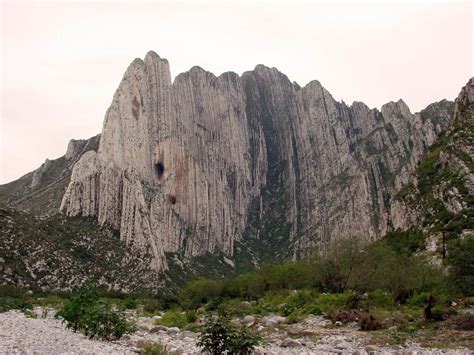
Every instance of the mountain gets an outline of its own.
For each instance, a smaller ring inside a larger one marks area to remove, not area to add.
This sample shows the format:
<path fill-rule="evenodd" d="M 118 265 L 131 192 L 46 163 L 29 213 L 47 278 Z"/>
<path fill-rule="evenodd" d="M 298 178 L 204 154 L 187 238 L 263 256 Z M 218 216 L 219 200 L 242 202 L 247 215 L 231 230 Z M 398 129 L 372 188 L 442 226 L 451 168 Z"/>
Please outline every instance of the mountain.
<path fill-rule="evenodd" d="M 0 188 L 0 202 L 12 207 L 50 218 L 59 210 L 66 216 L 77 218 L 90 217 L 98 223 L 97 231 L 107 228 L 119 231 L 121 243 L 127 248 L 149 256 L 148 265 L 154 272 L 183 273 L 195 268 L 221 275 L 252 267 L 266 260 L 278 260 L 303 256 L 313 246 L 321 246 L 334 239 L 352 236 L 373 240 L 398 227 L 404 227 L 401 215 L 391 204 L 398 192 L 410 182 L 423 154 L 449 126 L 455 104 L 446 100 L 434 103 L 415 115 L 402 100 L 385 104 L 380 111 L 357 101 L 350 105 L 335 100 L 319 82 L 313 81 L 302 87 L 277 70 L 260 65 L 240 76 L 230 72 L 217 76 L 198 67 L 178 75 L 172 83 L 168 61 L 149 51 L 144 60 L 135 59 L 128 68 L 107 111 L 101 135 L 91 139 L 93 143 L 75 143 L 75 153 L 43 165 L 40 169 Z"/>
<path fill-rule="evenodd" d="M 239 77 L 234 73 L 224 73 L 218 77 L 198 67 L 179 75 L 172 83 L 168 61 L 149 51 L 144 60 L 136 59 L 128 68 L 106 114 L 99 150 L 85 153 L 74 167 L 70 183 L 62 201 L 61 210 L 66 215 L 95 216 L 100 224 L 120 230 L 121 238 L 141 249 L 152 250 L 155 270 L 166 270 L 171 253 L 186 258 L 221 252 L 231 259 L 246 252 L 257 261 L 267 257 L 272 259 L 301 255 L 314 243 L 352 235 L 374 239 L 387 230 L 386 209 L 398 187 L 407 182 L 418 158 L 445 127 L 452 113 L 452 102 L 444 101 L 433 104 L 419 114 L 412 114 L 403 100 L 388 103 L 379 111 L 357 102 L 350 106 L 337 102 L 316 80 L 302 88 L 275 69 L 260 65 Z"/>
<path fill-rule="evenodd" d="M 418 163 L 413 179 L 398 192 L 391 206 L 390 213 L 393 228 L 404 230 L 411 228 L 420 230 L 430 237 L 430 241 L 428 249 L 436 254 L 445 256 L 447 241 L 461 236 L 472 235 L 474 231 L 474 77 L 467 84 L 462 90 L 455 102 L 453 118 L 447 130 L 443 132 Z"/>
<path fill-rule="evenodd" d="M 58 213 L 61 201 L 68 185 L 71 177 L 72 168 L 82 156 L 85 153 L 92 150 L 97 151 L 100 140 L 100 134 L 87 140 L 71 140 L 68 145 L 66 153 L 63 157 L 53 160 L 48 159 L 37 169 L 8 184 L 0 185 L 0 203 L 24 211 L 30 212 L 38 216 L 43 217 L 51 216 Z"/>
<path fill-rule="evenodd" d="M 163 285 L 163 280 L 148 266 L 151 260 L 150 255 L 129 249 L 119 238 L 119 233 L 108 228 L 98 228 L 96 222 L 91 218 L 78 217 L 70 218 L 57 214 L 52 217 L 37 218 L 29 213 L 2 207 L 0 211 L 0 271 L 2 284 L 6 284 L 35 289 L 69 291 L 79 286 L 86 281 L 92 281 L 108 289 L 127 292 L 145 289 L 156 289 Z"/>

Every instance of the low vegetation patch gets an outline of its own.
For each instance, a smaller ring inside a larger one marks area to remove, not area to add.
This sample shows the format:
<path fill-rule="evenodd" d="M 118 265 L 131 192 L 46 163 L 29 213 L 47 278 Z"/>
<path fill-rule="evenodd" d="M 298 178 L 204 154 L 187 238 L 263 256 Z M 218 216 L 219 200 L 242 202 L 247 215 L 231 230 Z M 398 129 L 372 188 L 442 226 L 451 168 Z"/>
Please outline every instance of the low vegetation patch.
<path fill-rule="evenodd" d="M 80 331 L 91 338 L 95 337 L 106 340 L 119 339 L 125 334 L 134 331 L 134 326 L 126 321 L 123 313 L 114 308 L 110 302 L 100 299 L 98 289 L 89 284 L 86 284 L 73 294 L 60 310 L 56 314 L 56 318 L 62 318 L 67 327 L 76 331 Z"/>
<path fill-rule="evenodd" d="M 198 346 L 211 354 L 221 354 L 227 352 L 230 354 L 240 354 L 244 355 L 251 354 L 255 347 L 262 344 L 263 340 L 259 335 L 252 332 L 248 329 L 244 327 L 238 327 L 230 323 L 228 318 L 221 316 L 210 315 L 199 339 Z"/>

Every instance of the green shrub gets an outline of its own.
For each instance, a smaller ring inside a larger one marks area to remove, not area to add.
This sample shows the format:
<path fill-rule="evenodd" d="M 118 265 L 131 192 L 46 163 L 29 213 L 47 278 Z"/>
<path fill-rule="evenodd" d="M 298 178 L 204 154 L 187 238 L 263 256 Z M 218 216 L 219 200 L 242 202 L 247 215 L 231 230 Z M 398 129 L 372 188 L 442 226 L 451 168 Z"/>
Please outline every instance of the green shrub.
<path fill-rule="evenodd" d="M 0 297 L 0 313 L 5 312 L 16 309 L 23 310 L 31 309 L 33 306 L 30 300 L 24 298 L 2 297 Z"/>
<path fill-rule="evenodd" d="M 212 312 L 218 310 L 223 303 L 224 301 L 225 300 L 221 297 L 215 297 L 217 298 L 210 299 L 208 303 L 205 306 L 205 310 L 208 312 Z"/>
<path fill-rule="evenodd" d="M 185 286 L 180 295 L 180 302 L 183 307 L 189 309 L 195 309 L 201 306 L 201 305 L 219 297 L 222 296 L 224 285 L 223 281 L 204 279 L 192 281 Z"/>
<path fill-rule="evenodd" d="M 450 283 L 455 290 L 461 291 L 464 295 L 469 296 L 474 295 L 474 265 L 473 261 L 474 251 L 474 234 L 461 239 L 462 238 L 448 242 L 448 251 L 447 262 L 450 267 L 450 272 L 449 277 Z"/>
<path fill-rule="evenodd" d="M 182 328 L 188 323 L 186 314 L 183 314 L 183 312 L 176 310 L 168 310 L 163 316 L 163 317 L 155 322 L 158 325 L 163 325 L 169 327 L 175 327 Z"/>
<path fill-rule="evenodd" d="M 422 231 L 414 228 L 411 228 L 405 231 L 397 230 L 389 233 L 384 237 L 383 241 L 398 254 L 405 255 L 409 256 L 418 251 L 426 249 L 426 237 Z"/>
<path fill-rule="evenodd" d="M 227 351 L 229 354 L 240 354 L 244 355 L 251 354 L 256 345 L 262 344 L 262 338 L 258 335 L 253 333 L 248 329 L 244 327 L 238 328 L 230 323 L 228 319 L 224 317 L 209 316 L 207 322 L 199 339 L 198 346 L 211 354 L 221 354 Z"/>
<path fill-rule="evenodd" d="M 13 298 L 24 298 L 26 294 L 26 290 L 22 288 L 17 287 L 8 285 L 0 285 L 0 298 L 8 297 Z"/>
<path fill-rule="evenodd" d="M 320 306 L 321 305 L 316 304 L 312 304 L 305 308 L 305 313 L 307 314 L 320 315 L 322 314 L 322 310 Z"/>
<path fill-rule="evenodd" d="M 57 295 L 49 295 L 43 298 L 39 298 L 35 300 L 35 304 L 36 304 L 43 307 L 47 307 L 60 308 L 65 302 L 65 298 Z"/>
<path fill-rule="evenodd" d="M 365 266 L 366 258 L 361 249 L 365 246 L 360 239 L 354 238 L 348 239 L 337 239 L 325 249 L 317 252 L 312 255 L 309 262 L 310 267 L 313 271 L 313 285 L 318 285 L 323 292 L 342 293 L 348 290 L 360 288 L 361 279 L 367 275 L 367 270 Z"/>
<path fill-rule="evenodd" d="M 167 355 L 170 353 L 167 351 L 167 347 L 160 344 L 148 343 L 143 345 L 142 344 L 140 354 L 145 355 Z"/>
<path fill-rule="evenodd" d="M 97 337 L 104 340 L 120 339 L 124 334 L 134 332 L 134 326 L 128 323 L 122 313 L 115 310 L 111 307 L 110 303 L 100 300 L 88 308 L 85 314 L 81 317 L 80 324 L 82 329 L 86 335 L 92 338 Z"/>
<path fill-rule="evenodd" d="M 267 286 L 263 277 L 257 270 L 256 272 L 243 274 L 226 283 L 225 292 L 229 295 L 235 297 L 239 297 L 248 300 L 257 300 L 264 295 L 267 290 Z"/>
<path fill-rule="evenodd" d="M 25 289 L 7 285 L 2 285 L 4 286 L 0 286 L 0 312 L 6 312 L 10 310 L 18 309 L 24 311 L 32 308 L 32 301 L 30 297 L 26 293 Z"/>
<path fill-rule="evenodd" d="M 360 325 L 360 329 L 363 331 L 372 331 L 382 329 L 382 325 L 374 316 L 369 314 L 361 318 Z"/>
<path fill-rule="evenodd" d="M 125 298 L 121 304 L 121 308 L 125 310 L 126 309 L 136 309 L 138 305 L 137 300 L 133 298 L 127 297 L 129 298 Z"/>
<path fill-rule="evenodd" d="M 192 323 L 196 322 L 197 318 L 197 312 L 194 310 L 188 310 L 186 313 L 186 319 L 187 323 Z"/>
<path fill-rule="evenodd" d="M 63 318 L 63 322 L 65 322 L 67 328 L 71 328 L 76 331 L 84 327 L 81 323 L 87 311 L 97 303 L 99 299 L 99 290 L 90 284 L 85 284 L 75 293 L 71 297 L 55 315 L 56 318 Z"/>
<path fill-rule="evenodd" d="M 368 299 L 364 302 L 367 307 L 390 307 L 395 306 L 395 304 L 392 296 L 388 293 L 382 290 L 378 289 L 377 289 L 368 293 Z"/>
<path fill-rule="evenodd" d="M 302 290 L 287 298 L 286 302 L 282 310 L 284 315 L 287 316 L 293 313 L 297 310 L 302 310 L 306 306 L 313 303 L 315 301 L 316 297 L 314 293 L 310 291 L 306 290 Z"/>
<path fill-rule="evenodd" d="M 76 292 L 72 294 L 70 298 L 56 314 L 55 318 L 62 318 L 67 328 L 71 328 L 75 331 L 79 330 L 91 338 L 96 337 L 106 340 L 119 339 L 122 335 L 133 331 L 133 326 L 127 323 L 123 314 L 113 309 L 111 304 L 99 299 L 99 290 L 90 284 L 85 284 Z"/>
<path fill-rule="evenodd" d="M 144 298 L 146 299 L 141 299 L 140 302 L 143 306 L 143 311 L 147 313 L 153 314 L 161 310 L 162 306 L 159 299 L 155 298 Z"/>
<path fill-rule="evenodd" d="M 179 302 L 178 297 L 173 293 L 165 293 L 159 296 L 159 305 L 160 309 L 165 311 L 173 308 L 177 306 L 178 306 Z"/>

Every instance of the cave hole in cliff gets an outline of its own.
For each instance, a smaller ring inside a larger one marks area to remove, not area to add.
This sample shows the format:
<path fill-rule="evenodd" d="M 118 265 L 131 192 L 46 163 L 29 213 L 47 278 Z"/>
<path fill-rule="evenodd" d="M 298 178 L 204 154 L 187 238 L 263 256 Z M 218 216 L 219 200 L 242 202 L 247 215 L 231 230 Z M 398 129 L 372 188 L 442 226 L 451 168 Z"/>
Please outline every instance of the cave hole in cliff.
<path fill-rule="evenodd" d="M 164 164 L 161 162 L 159 162 L 155 164 L 155 171 L 157 175 L 158 178 L 161 178 L 163 176 L 164 172 Z"/>
<path fill-rule="evenodd" d="M 173 205 L 176 204 L 176 196 L 172 195 L 169 195 L 168 198 L 169 203 Z"/>

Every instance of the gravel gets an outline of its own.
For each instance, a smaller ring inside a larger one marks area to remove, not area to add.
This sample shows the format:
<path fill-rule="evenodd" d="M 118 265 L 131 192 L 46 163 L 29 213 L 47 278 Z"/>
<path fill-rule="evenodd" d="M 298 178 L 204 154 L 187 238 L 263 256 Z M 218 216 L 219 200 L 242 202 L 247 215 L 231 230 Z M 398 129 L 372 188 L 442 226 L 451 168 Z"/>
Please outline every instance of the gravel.
<path fill-rule="evenodd" d="M 89 339 L 83 335 L 66 329 L 59 319 L 58 321 L 50 316 L 43 318 L 28 318 L 23 313 L 15 311 L 0 313 L 0 354 L 6 353 L 51 354 L 83 353 L 92 354 L 134 354 L 131 348 L 118 344 Z"/>
<path fill-rule="evenodd" d="M 0 313 L 0 354 L 8 353 L 35 354 L 133 354 L 139 352 L 140 345 L 158 343 L 166 347 L 168 351 L 179 354 L 201 354 L 200 349 L 196 345 L 198 334 L 193 332 L 160 326 L 155 326 L 152 318 L 138 317 L 136 320 L 140 327 L 134 334 L 125 336 L 118 342 L 106 342 L 95 340 L 91 340 L 79 333 L 75 333 L 66 329 L 62 323 L 52 317 L 54 310 L 49 311 L 46 318 L 42 318 L 45 314 L 42 309 L 34 309 L 37 318 L 28 318 L 23 313 L 16 311 Z M 257 347 L 255 354 L 275 355 L 284 354 L 330 354 L 341 353 L 346 354 L 357 353 L 361 355 L 372 353 L 383 354 L 387 353 L 418 354 L 473 354 L 469 349 L 444 350 L 430 349 L 423 348 L 414 343 L 409 343 L 404 346 L 375 346 L 369 343 L 370 339 L 356 327 L 348 325 L 343 327 L 331 328 L 326 328 L 327 320 L 318 316 L 310 316 L 303 322 L 292 326 L 293 330 L 297 332 L 298 339 L 288 337 L 290 329 L 280 329 L 260 327 L 260 333 L 265 337 L 266 343 L 263 347 Z"/>

